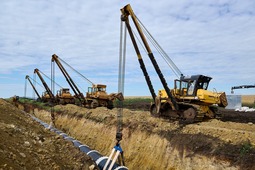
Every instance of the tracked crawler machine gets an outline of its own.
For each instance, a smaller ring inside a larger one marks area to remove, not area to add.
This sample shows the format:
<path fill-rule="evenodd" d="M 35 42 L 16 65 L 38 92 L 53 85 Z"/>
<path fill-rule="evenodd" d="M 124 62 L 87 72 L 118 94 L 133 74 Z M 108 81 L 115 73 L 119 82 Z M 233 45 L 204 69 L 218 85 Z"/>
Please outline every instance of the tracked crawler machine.
<path fill-rule="evenodd" d="M 74 98 L 71 94 L 69 88 L 62 88 L 60 85 L 60 90 L 58 90 L 56 95 L 55 97 L 53 93 L 45 81 L 41 74 L 41 73 L 47 77 L 48 78 L 46 75 L 37 68 L 35 70 L 34 68 L 34 73 L 37 74 L 41 81 L 46 91 L 42 93 L 42 101 L 45 102 L 51 102 L 57 104 L 73 104 L 75 103 L 75 99 Z"/>
<path fill-rule="evenodd" d="M 75 104 L 75 100 L 74 96 L 70 93 L 70 89 L 68 88 L 61 88 L 61 89 L 57 91 L 56 98 L 59 104 L 64 104 L 62 105 L 69 104 Z"/>
<path fill-rule="evenodd" d="M 54 94 L 52 92 L 45 81 L 41 75 L 39 71 L 40 70 L 36 68 L 35 70 L 34 68 L 34 74 L 37 74 L 43 85 L 46 91 L 44 93 L 43 91 L 42 98 L 42 102 L 50 102 L 54 103 L 56 102 Z"/>
<path fill-rule="evenodd" d="M 201 121 L 205 117 L 214 118 L 218 116 L 217 107 L 214 106 L 217 105 L 223 107 L 227 106 L 227 101 L 226 97 L 225 92 L 208 91 L 208 87 L 209 83 L 212 78 L 207 76 L 201 75 L 195 75 L 188 77 L 183 75 L 173 62 L 159 45 L 156 41 L 147 30 L 136 16 L 133 11 L 130 5 L 127 5 L 121 9 L 121 20 L 125 25 L 128 31 L 135 50 L 138 58 L 139 63 L 144 75 L 151 94 L 154 102 L 151 106 L 150 112 L 154 116 L 169 116 L 169 117 L 183 120 L 187 122 Z M 162 84 L 164 89 L 158 91 L 158 95 L 156 95 L 151 81 L 143 60 L 132 29 L 129 20 L 129 16 L 132 18 L 133 22 L 151 62 Z M 163 75 L 159 66 L 153 54 L 147 41 L 146 36 L 151 40 L 153 44 L 164 59 L 172 69 L 174 71 L 178 74 L 179 78 L 174 81 L 174 87 L 172 90 L 168 87 L 167 82 Z"/>
<path fill-rule="evenodd" d="M 66 79 L 67 83 L 68 83 L 75 94 L 75 96 L 80 102 L 83 105 L 90 108 L 102 107 L 106 107 L 110 109 L 114 108 L 113 107 L 113 102 L 116 98 L 120 100 L 122 100 L 123 96 L 120 95 L 122 94 L 110 93 L 112 94 L 107 94 L 106 89 L 106 85 L 100 84 L 95 84 L 93 83 L 82 75 L 61 59 L 55 54 L 53 54 L 52 57 L 52 62 L 55 62 L 58 66 L 60 70 L 63 74 Z M 92 84 L 92 86 L 87 88 L 89 89 L 88 90 L 85 97 L 78 87 L 66 70 L 60 61 L 61 61 L 64 63 Z"/>

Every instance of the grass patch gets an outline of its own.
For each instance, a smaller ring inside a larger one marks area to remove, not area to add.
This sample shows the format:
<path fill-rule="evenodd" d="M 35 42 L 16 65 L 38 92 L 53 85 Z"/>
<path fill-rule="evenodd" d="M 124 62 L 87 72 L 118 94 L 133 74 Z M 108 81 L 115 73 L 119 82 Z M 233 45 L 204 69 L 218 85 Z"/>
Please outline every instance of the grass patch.
<path fill-rule="evenodd" d="M 246 106 L 250 108 L 255 108 L 255 104 L 253 103 L 246 103 L 242 102 L 242 106 Z"/>
<path fill-rule="evenodd" d="M 150 104 L 153 100 L 150 98 L 128 98 L 124 100 L 124 106 L 135 104 L 140 103 L 149 103 Z"/>
<path fill-rule="evenodd" d="M 249 153 L 253 150 L 253 147 L 251 143 L 249 142 L 251 141 L 247 141 L 243 143 L 241 148 L 240 151 L 241 156 L 244 156 Z"/>
<path fill-rule="evenodd" d="M 33 100 L 35 99 L 25 98 L 19 98 L 19 99 L 18 101 L 23 104 L 29 104 L 35 106 L 37 108 L 43 109 L 49 111 L 51 110 L 51 105 L 48 103 L 44 103 L 39 101 Z"/>
<path fill-rule="evenodd" d="M 153 102 L 153 99 L 151 98 L 125 98 L 123 102 L 123 108 L 131 109 L 140 110 L 148 111 L 150 108 L 151 102 Z M 115 101 L 114 104 L 115 107 L 117 107 L 118 101 Z"/>

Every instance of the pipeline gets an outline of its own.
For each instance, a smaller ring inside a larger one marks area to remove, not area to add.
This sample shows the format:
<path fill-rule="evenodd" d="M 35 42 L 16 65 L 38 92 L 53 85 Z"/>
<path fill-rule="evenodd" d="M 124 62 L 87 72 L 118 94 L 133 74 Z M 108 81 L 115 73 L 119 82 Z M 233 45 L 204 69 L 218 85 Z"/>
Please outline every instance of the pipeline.
<path fill-rule="evenodd" d="M 103 169 L 108 159 L 108 157 L 101 155 L 98 151 L 90 149 L 89 146 L 83 144 L 79 141 L 69 136 L 65 133 L 44 122 L 37 118 L 31 115 L 30 115 L 34 120 L 38 122 L 42 125 L 47 129 L 48 129 L 53 132 L 54 132 L 59 135 L 63 137 L 65 140 L 70 141 L 72 142 L 75 147 L 79 148 L 80 151 L 91 157 L 94 162 L 96 163 L 100 170 L 104 170 Z M 119 164 L 115 163 L 111 170 L 128 170 L 128 168 L 124 166 L 120 166 Z M 106 169 L 108 169 L 111 164 L 112 163 L 109 163 Z"/>

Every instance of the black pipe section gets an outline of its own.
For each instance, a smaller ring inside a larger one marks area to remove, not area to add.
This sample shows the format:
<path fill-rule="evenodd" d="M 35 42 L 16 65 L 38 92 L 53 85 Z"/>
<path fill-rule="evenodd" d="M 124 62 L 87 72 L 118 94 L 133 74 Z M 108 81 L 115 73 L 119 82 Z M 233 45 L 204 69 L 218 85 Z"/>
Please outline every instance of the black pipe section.
<path fill-rule="evenodd" d="M 66 140 L 72 142 L 75 147 L 79 148 L 80 151 L 91 157 L 94 162 L 96 163 L 100 170 L 104 170 L 103 169 L 108 159 L 108 157 L 104 156 L 101 155 L 98 151 L 90 149 L 89 146 L 83 144 L 79 141 L 69 136 L 65 133 L 53 127 L 37 118 L 31 115 L 31 117 L 42 125 L 47 129 L 48 129 L 53 132 L 61 136 Z M 120 166 L 119 164 L 115 163 L 111 170 L 128 170 L 128 168 L 124 166 Z M 109 166 L 110 166 L 112 161 L 109 162 L 107 169 L 108 170 Z"/>

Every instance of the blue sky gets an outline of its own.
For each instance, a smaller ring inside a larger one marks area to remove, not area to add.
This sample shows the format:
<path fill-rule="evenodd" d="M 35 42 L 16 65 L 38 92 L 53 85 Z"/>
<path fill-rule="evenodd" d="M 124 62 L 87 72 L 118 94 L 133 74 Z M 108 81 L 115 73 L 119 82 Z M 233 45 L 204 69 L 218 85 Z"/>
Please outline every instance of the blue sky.
<path fill-rule="evenodd" d="M 213 77 L 209 89 L 215 88 L 219 91 L 224 91 L 229 95 L 231 86 L 247 84 L 255 85 L 255 70 L 254 66 L 255 60 L 255 0 L 234 1 L 226 0 L 219 1 L 213 0 L 209 1 L 199 0 L 193 1 L 187 0 L 179 1 L 169 0 L 151 1 L 139 0 L 141 1 L 110 0 L 87 1 L 79 0 L 72 1 L 64 0 L 59 1 L 49 0 L 0 0 L 0 9 L 0 97 L 6 98 L 15 95 L 24 96 L 25 76 L 33 77 L 33 70 L 37 68 L 49 76 L 51 71 L 51 57 L 54 53 L 95 83 L 107 84 L 109 93 L 117 91 L 118 83 L 118 67 L 120 32 L 120 8 L 130 3 L 137 16 L 179 68 L 186 75 L 203 74 Z M 127 40 L 127 55 L 125 89 L 125 95 L 134 96 L 149 96 L 150 94 L 138 64 L 134 50 L 128 35 Z M 165 63 L 155 55 L 171 89 L 173 80 L 177 78 Z M 152 79 L 154 88 L 158 89 L 163 88 L 149 63 L 145 53 L 144 58 Z M 80 78 L 70 70 L 70 73 L 85 93 L 90 84 Z M 56 67 L 56 81 L 64 87 L 68 87 L 64 78 Z M 234 94 L 255 94 L 255 89 L 236 90 Z M 27 96 L 33 96 L 31 86 L 27 86 Z M 40 93 L 44 90 L 38 86 L 38 90 Z"/>

